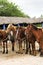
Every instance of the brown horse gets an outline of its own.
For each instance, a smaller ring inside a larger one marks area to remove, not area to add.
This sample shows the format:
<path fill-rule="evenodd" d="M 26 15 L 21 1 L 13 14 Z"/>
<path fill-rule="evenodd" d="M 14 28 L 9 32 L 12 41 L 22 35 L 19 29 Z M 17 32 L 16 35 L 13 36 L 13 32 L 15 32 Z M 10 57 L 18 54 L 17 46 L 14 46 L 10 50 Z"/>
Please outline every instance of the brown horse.
<path fill-rule="evenodd" d="M 7 28 L 8 40 L 10 40 L 12 43 L 12 51 L 14 51 L 14 46 L 16 33 L 16 27 L 11 24 L 9 24 Z"/>
<path fill-rule="evenodd" d="M 25 28 L 20 26 L 17 28 L 16 37 L 17 41 L 18 39 L 19 47 L 19 52 L 17 53 L 23 53 L 22 50 L 23 52 L 22 47 L 22 41 L 26 40 L 25 39 Z"/>
<path fill-rule="evenodd" d="M 29 27 L 29 31 L 31 31 L 31 32 L 35 37 L 36 41 L 39 43 L 40 49 L 40 55 L 43 56 L 43 34 L 42 29 L 37 28 L 37 27 L 32 24 L 30 24 Z"/>
<path fill-rule="evenodd" d="M 30 54 L 36 55 L 35 46 L 35 41 L 36 41 L 35 37 L 31 32 L 30 30 L 29 32 L 29 25 L 28 25 L 25 31 L 26 39 L 26 53 L 27 55 L 29 49 Z M 32 46 L 32 50 L 31 52 L 30 43 Z"/>
<path fill-rule="evenodd" d="M 0 28 L 0 43 L 2 40 L 3 44 L 3 53 L 5 53 L 5 47 L 6 47 L 6 53 L 8 53 L 8 49 L 7 42 L 8 38 L 7 40 L 7 35 L 6 30 L 1 30 Z M 6 46 L 5 46 L 5 42 L 6 42 Z"/>

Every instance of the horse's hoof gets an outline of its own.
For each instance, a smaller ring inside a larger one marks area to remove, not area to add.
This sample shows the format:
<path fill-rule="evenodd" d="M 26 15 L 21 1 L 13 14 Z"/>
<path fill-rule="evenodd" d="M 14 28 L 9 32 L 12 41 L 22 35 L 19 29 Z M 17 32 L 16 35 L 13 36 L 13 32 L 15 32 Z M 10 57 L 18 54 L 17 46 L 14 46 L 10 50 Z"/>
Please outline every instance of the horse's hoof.
<path fill-rule="evenodd" d="M 23 50 L 25 50 L 24 48 Z"/>
<path fill-rule="evenodd" d="M 23 54 L 23 52 L 17 52 L 15 53 L 22 54 Z"/>
<path fill-rule="evenodd" d="M 28 53 L 31 55 L 36 56 L 36 54 L 32 53 Z"/>
<path fill-rule="evenodd" d="M 32 54 L 35 56 L 36 56 L 36 54 Z"/>
<path fill-rule="evenodd" d="M 22 54 L 23 54 L 23 52 L 19 53 Z"/>
<path fill-rule="evenodd" d="M 15 52 L 19 54 L 21 53 L 19 52 Z"/>
<path fill-rule="evenodd" d="M 8 54 L 8 52 L 5 53 Z"/>
<path fill-rule="evenodd" d="M 14 52 L 14 49 L 11 50 Z"/>
<path fill-rule="evenodd" d="M 28 54 L 28 52 L 24 53 L 27 54 Z"/>
<path fill-rule="evenodd" d="M 6 54 L 8 54 L 8 51 L 6 51 Z"/>
<path fill-rule="evenodd" d="M 32 55 L 32 53 L 33 52 L 29 51 L 29 54 Z"/>
<path fill-rule="evenodd" d="M 43 54 L 40 54 L 41 57 L 43 57 Z"/>
<path fill-rule="evenodd" d="M 43 57 L 43 55 L 40 55 L 40 57 Z"/>
<path fill-rule="evenodd" d="M 29 55 L 32 55 L 30 52 Z"/>

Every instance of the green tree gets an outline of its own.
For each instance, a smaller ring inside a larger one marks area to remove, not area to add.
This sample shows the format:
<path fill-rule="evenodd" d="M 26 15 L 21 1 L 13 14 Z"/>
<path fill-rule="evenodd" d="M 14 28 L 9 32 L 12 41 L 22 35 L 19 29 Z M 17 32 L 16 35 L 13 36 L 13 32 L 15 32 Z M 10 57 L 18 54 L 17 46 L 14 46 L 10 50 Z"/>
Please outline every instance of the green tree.
<path fill-rule="evenodd" d="M 10 3 L 6 0 L 0 0 L 0 16 L 11 16 L 24 17 L 29 17 L 29 16 L 25 14 L 19 9 L 17 5 L 16 6 L 14 2 L 14 5 L 12 2 Z"/>

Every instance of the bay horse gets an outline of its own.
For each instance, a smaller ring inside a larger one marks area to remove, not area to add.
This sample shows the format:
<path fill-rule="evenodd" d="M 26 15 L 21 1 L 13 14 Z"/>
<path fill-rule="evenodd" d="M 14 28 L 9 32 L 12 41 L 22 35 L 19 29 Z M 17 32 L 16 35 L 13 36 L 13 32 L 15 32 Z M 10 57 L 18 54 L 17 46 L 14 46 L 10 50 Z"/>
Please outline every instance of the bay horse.
<path fill-rule="evenodd" d="M 31 24 L 29 26 L 29 33 L 31 30 L 31 32 L 35 37 L 36 41 L 39 43 L 40 49 L 40 56 L 43 56 L 43 33 L 42 29 L 37 28 L 35 25 Z"/>
<path fill-rule="evenodd" d="M 0 29 L 0 43 L 2 40 L 3 44 L 3 52 L 2 52 L 4 55 L 5 51 L 5 47 L 6 49 L 6 53 L 8 53 L 8 47 L 7 43 L 8 37 L 7 39 L 7 34 L 6 30 L 4 30 Z M 6 45 L 5 43 L 6 41 Z"/>
<path fill-rule="evenodd" d="M 13 24 L 9 24 L 7 28 L 8 40 L 10 40 L 12 43 L 12 51 L 14 51 L 14 47 L 15 41 L 16 32 L 16 28 Z"/>
<path fill-rule="evenodd" d="M 22 46 L 22 42 L 25 41 L 25 28 L 21 26 L 18 26 L 16 34 L 16 38 L 19 44 L 19 49 L 18 53 L 22 53 L 20 54 L 24 53 L 21 51 L 23 51 Z M 24 45 L 25 45 L 25 44 L 24 43 Z"/>
<path fill-rule="evenodd" d="M 29 32 L 29 25 L 28 25 L 25 31 L 26 39 L 26 54 L 28 54 L 28 50 L 29 50 L 29 54 L 36 55 L 35 46 L 35 41 L 36 41 L 35 37 L 31 32 L 30 30 Z M 32 49 L 31 51 L 30 44 L 32 45 Z"/>

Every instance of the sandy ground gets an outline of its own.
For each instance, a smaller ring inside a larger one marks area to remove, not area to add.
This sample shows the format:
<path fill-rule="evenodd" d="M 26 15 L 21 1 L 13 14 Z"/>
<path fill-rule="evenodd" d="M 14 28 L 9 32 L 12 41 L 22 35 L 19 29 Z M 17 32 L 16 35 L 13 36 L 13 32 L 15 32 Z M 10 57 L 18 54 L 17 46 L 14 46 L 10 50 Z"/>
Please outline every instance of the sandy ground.
<path fill-rule="evenodd" d="M 23 54 L 16 54 L 13 52 L 8 53 L 10 54 L 4 54 L 2 55 L 1 53 L 0 58 L 0 65 L 43 65 L 43 57 L 36 56 L 32 56 L 28 54 L 27 55 Z"/>
<path fill-rule="evenodd" d="M 43 57 L 38 56 L 40 55 L 34 56 L 27 54 L 22 53 L 24 54 L 17 54 L 16 51 L 12 52 L 11 50 L 11 46 L 10 45 L 9 52 L 8 54 L 2 54 L 2 51 L 0 51 L 0 65 L 43 65 Z"/>

